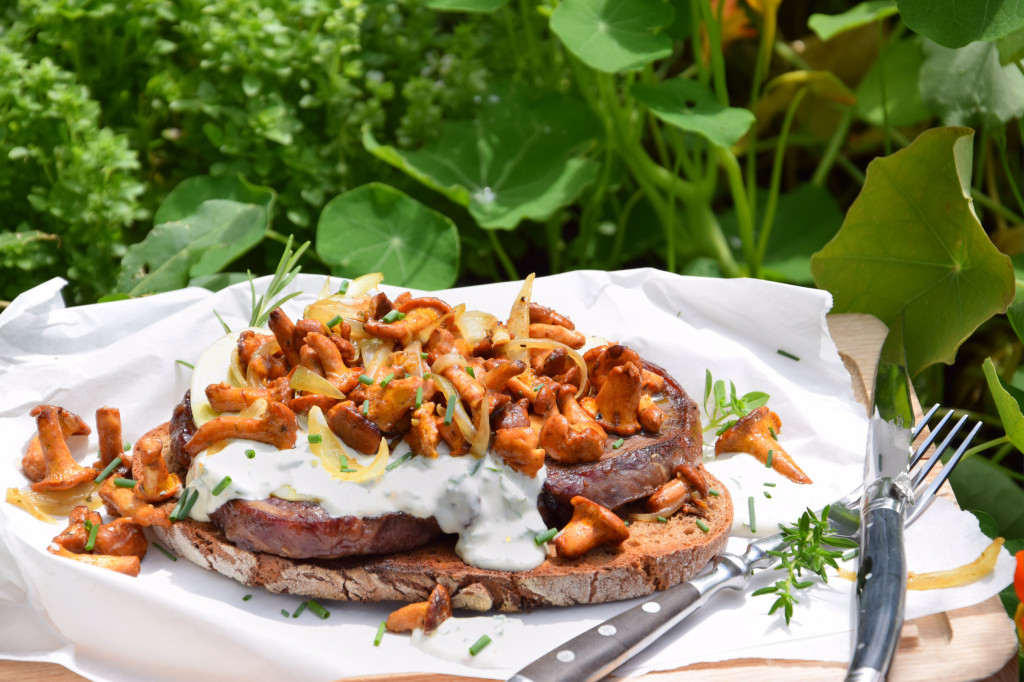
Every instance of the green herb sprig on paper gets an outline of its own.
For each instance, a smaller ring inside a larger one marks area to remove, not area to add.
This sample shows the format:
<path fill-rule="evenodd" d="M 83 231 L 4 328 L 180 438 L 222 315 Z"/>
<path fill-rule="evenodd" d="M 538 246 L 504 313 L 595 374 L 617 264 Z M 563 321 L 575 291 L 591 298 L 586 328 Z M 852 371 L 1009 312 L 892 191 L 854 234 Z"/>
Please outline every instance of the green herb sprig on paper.
<path fill-rule="evenodd" d="M 255 290 L 253 274 L 248 271 L 252 304 L 252 312 L 249 325 L 255 327 L 260 327 L 266 324 L 272 311 L 301 293 L 295 292 L 283 296 L 279 295 L 301 271 L 301 266 L 297 266 L 298 261 L 310 245 L 308 241 L 299 246 L 293 253 L 292 248 L 293 237 L 289 236 L 275 273 L 265 293 L 257 299 Z"/>
<path fill-rule="evenodd" d="M 710 370 L 706 370 L 706 377 L 703 403 L 708 422 L 704 428 L 705 432 L 713 430 L 719 435 L 748 413 L 766 404 L 770 397 L 767 393 L 758 391 L 750 392 L 738 397 L 735 385 L 731 380 L 729 384 L 729 392 L 727 396 L 724 380 L 713 380 Z"/>
<path fill-rule="evenodd" d="M 828 516 L 830 509 L 827 505 L 818 517 L 811 509 L 806 510 L 794 526 L 779 524 L 786 545 L 780 550 L 768 552 L 782 561 L 776 570 L 785 571 L 787 575 L 773 584 L 753 592 L 753 596 L 772 594 L 777 596 L 769 611 L 771 615 L 781 608 L 788 626 L 793 614 L 793 608 L 799 601 L 794 594 L 794 590 L 805 589 L 812 585 L 812 581 L 802 579 L 805 571 L 815 574 L 827 583 L 826 566 L 838 568 L 837 560 L 842 558 L 845 549 L 858 547 L 858 543 L 854 540 L 829 533 Z"/>

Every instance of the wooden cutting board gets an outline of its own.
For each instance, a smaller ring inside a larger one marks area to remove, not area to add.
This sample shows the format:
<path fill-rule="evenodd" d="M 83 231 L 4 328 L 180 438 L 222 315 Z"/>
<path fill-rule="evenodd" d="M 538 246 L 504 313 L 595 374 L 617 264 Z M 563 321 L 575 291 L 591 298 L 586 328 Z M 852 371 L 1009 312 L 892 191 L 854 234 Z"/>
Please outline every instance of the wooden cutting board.
<path fill-rule="evenodd" d="M 997 596 L 975 606 L 916 619 L 905 623 L 900 644 L 887 679 L 896 682 L 915 682 L 983 680 L 990 682 L 1018 682 L 1017 641 L 1013 625 Z M 680 669 L 621 679 L 626 682 L 720 682 L 756 679 L 760 682 L 825 682 L 844 679 L 846 663 L 759 659 L 733 659 L 721 662 L 696 664 Z M 874 375 L 876 358 L 887 331 L 883 324 L 870 315 L 845 314 L 828 316 L 829 327 L 851 379 L 856 398 L 866 406 L 870 403 L 870 383 Z M 74 682 L 86 679 L 56 664 L 0 661 L 0 682 Z M 346 678 L 345 682 L 473 682 L 484 679 L 432 674 L 382 675 Z M 940 494 L 956 501 L 947 483 Z"/>

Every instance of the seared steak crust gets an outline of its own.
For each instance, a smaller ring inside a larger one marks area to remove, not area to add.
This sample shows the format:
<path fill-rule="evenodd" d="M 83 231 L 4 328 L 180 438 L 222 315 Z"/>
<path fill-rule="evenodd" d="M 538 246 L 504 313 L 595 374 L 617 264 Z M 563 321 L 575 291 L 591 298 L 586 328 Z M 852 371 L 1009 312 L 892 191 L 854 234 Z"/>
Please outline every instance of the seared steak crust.
<path fill-rule="evenodd" d="M 290 558 L 326 558 L 402 552 L 425 544 L 441 533 L 434 519 L 420 519 L 401 513 L 391 513 L 375 518 L 364 518 L 352 516 L 332 517 L 319 504 L 303 501 L 290 501 L 277 498 L 256 501 L 234 500 L 227 502 L 211 514 L 211 520 L 233 544 L 247 550 L 264 552 Z"/>
<path fill-rule="evenodd" d="M 679 464 L 699 465 L 702 457 L 703 439 L 699 408 L 683 389 L 660 366 L 644 361 L 645 368 L 665 378 L 663 397 L 668 401 L 659 405 L 666 415 L 658 434 L 641 433 L 627 438 L 619 448 L 614 448 L 614 441 L 609 437 L 602 459 L 582 464 L 563 464 L 546 457 L 547 479 L 537 504 L 547 524 L 561 526 L 569 520 L 573 510 L 570 501 L 573 496 L 580 495 L 610 509 L 616 509 L 630 502 L 649 496 L 654 490 L 674 477 L 673 470 Z"/>

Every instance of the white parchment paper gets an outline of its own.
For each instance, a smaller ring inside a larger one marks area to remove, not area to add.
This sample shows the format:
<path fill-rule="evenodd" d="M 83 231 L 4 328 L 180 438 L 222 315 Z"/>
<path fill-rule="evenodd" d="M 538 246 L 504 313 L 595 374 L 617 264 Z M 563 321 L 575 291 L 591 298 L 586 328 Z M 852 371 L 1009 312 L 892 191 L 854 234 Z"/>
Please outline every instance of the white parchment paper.
<path fill-rule="evenodd" d="M 180 560 L 173 562 L 151 548 L 138 578 L 130 578 L 49 555 L 45 548 L 61 528 L 42 523 L 15 507 L 0 502 L 0 658 L 57 662 L 94 680 L 177 680 L 192 676 L 206 680 L 331 680 L 361 674 L 440 672 L 502 679 L 543 652 L 638 602 L 549 609 L 513 616 L 525 625 L 493 645 L 509 652 L 505 669 L 471 667 L 435 658 L 411 647 L 407 636 L 387 635 L 378 647 L 372 645 L 377 626 L 396 605 L 327 602 L 332 616 L 324 621 L 307 611 L 299 618 L 284 618 L 282 609 L 293 612 L 302 598 L 254 590 Z M 759 281 L 686 278 L 648 269 L 613 273 L 579 272 L 537 279 L 532 299 L 569 315 L 583 332 L 626 343 L 669 371 L 699 402 L 706 370 L 735 383 L 740 392 L 766 391 L 784 424 L 784 445 L 815 482 L 799 491 L 803 505 L 818 508 L 850 490 L 862 479 L 866 419 L 824 323 L 831 301 L 827 293 Z M 27 413 L 38 403 L 60 404 L 93 422 L 96 408 L 108 405 L 120 408 L 125 438 L 131 441 L 166 420 L 190 383 L 190 370 L 174 360 L 192 361 L 223 332 L 214 310 L 233 328 L 247 326 L 250 304 L 247 284 L 212 293 L 194 288 L 134 300 L 66 309 L 59 294 L 63 281 L 53 280 L 20 295 L 0 318 L 0 488 L 25 486 L 19 461 L 36 425 Z M 851 582 L 836 578 L 802 595 L 791 626 L 767 612 L 771 598 L 726 593 L 620 670 L 620 675 L 670 669 L 696 662 L 755 656 L 840 661 L 849 660 L 853 597 Z M 955 567 L 974 559 L 987 544 L 972 516 L 939 499 L 907 535 L 909 570 L 921 571 Z M 994 573 L 970 587 L 907 594 L 907 618 L 968 606 L 989 598 L 1010 582 L 1014 563 L 1004 550 Z M 440 292 L 441 298 L 506 317 L 520 283 L 504 283 Z M 294 320 L 322 288 L 322 276 L 301 275 L 292 287 L 307 292 L 284 307 Z M 72 453 L 91 462 L 98 447 L 94 435 L 72 440 Z M 751 591 L 777 579 L 771 570 L 756 576 Z M 748 540 L 734 536 L 729 550 L 741 552 Z M 800 358 L 797 362 L 777 353 L 780 348 Z M 743 500 L 736 500 L 736 515 L 744 515 Z"/>

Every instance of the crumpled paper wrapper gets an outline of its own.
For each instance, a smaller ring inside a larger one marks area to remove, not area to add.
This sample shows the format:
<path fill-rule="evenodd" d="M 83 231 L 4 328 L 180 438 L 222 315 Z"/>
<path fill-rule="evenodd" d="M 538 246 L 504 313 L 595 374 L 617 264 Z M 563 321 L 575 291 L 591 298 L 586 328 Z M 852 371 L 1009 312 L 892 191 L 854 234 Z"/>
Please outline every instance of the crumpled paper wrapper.
<path fill-rule="evenodd" d="M 206 680 L 330 680 L 365 674 L 436 672 L 502 679 L 559 643 L 641 601 L 542 610 L 508 616 L 525 624 L 492 644 L 505 668 L 489 669 L 438 659 L 410 646 L 408 636 L 389 635 L 373 647 L 377 626 L 396 605 L 327 602 L 332 615 L 323 621 L 307 611 L 300 618 L 282 617 L 282 609 L 292 613 L 303 598 L 249 588 L 181 560 L 173 562 L 151 547 L 137 579 L 52 556 L 45 548 L 62 527 L 41 523 L 13 505 L 0 504 L 0 658 L 56 662 L 94 680 L 178 680 L 193 676 Z M 783 418 L 785 447 L 816 482 L 801 488 L 802 503 L 815 509 L 850 491 L 862 478 L 867 421 L 824 323 L 831 301 L 828 293 L 759 281 L 686 278 L 648 269 L 613 273 L 575 272 L 536 280 L 532 299 L 569 315 L 583 332 L 624 343 L 668 370 L 700 402 L 706 370 L 735 383 L 740 393 L 755 390 L 771 393 L 770 406 Z M 251 303 L 248 284 L 213 293 L 194 288 L 139 299 L 66 309 L 59 294 L 64 281 L 55 279 L 20 295 L 0 317 L 0 363 L 4 386 L 0 399 L 0 488 L 25 486 L 19 461 L 36 425 L 27 413 L 38 403 L 58 403 L 93 422 L 96 408 L 107 405 L 120 408 L 126 441 L 167 420 L 190 383 L 190 369 L 174 361 L 193 362 L 223 331 L 214 310 L 235 330 L 247 325 Z M 849 661 L 854 620 L 853 584 L 837 577 L 804 592 L 789 627 L 779 615 L 767 616 L 772 596 L 750 597 L 748 593 L 777 579 L 775 571 L 762 571 L 745 593 L 726 592 L 618 671 L 631 675 L 742 656 Z M 939 499 L 907 533 L 908 567 L 916 572 L 956 567 L 975 559 L 988 543 L 972 516 Z M 907 619 L 976 604 L 998 593 L 1012 578 L 1013 560 L 1004 550 L 994 573 L 968 587 L 907 594 Z M 521 283 L 503 283 L 438 292 L 443 299 L 506 317 Z M 294 320 L 323 287 L 324 277 L 300 274 L 290 289 L 307 292 L 284 307 Z M 72 453 L 91 462 L 97 449 L 95 430 L 89 439 L 72 439 Z M 734 536 L 728 549 L 741 552 L 748 540 Z M 800 358 L 798 362 L 777 353 L 780 348 Z M 736 515 L 744 516 L 743 500 L 736 500 Z M 256 290 L 263 291 L 270 278 L 260 278 Z"/>

